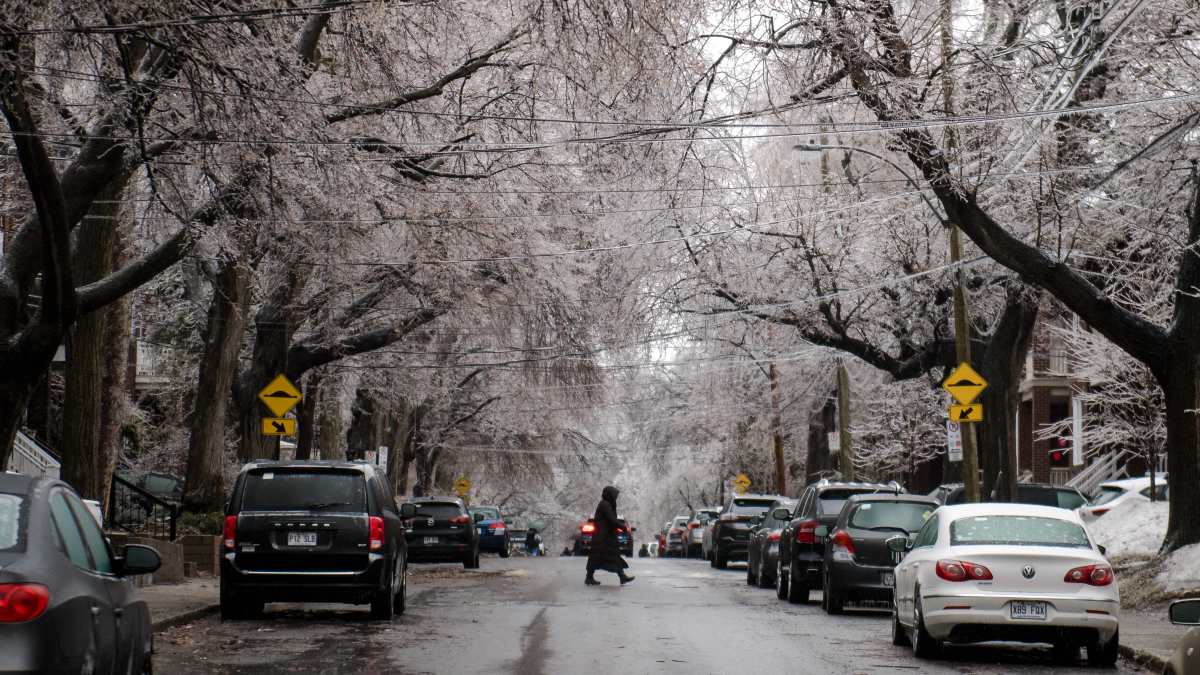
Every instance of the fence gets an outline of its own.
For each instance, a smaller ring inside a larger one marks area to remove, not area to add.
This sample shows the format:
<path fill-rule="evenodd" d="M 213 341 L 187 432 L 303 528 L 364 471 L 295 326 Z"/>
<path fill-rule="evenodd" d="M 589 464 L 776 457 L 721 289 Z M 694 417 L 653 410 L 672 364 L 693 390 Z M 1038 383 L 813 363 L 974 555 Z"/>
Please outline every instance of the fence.
<path fill-rule="evenodd" d="M 108 508 L 108 522 L 111 528 L 123 530 L 133 534 L 175 541 L 179 511 L 179 507 L 152 494 L 115 474 L 111 486 Z"/>

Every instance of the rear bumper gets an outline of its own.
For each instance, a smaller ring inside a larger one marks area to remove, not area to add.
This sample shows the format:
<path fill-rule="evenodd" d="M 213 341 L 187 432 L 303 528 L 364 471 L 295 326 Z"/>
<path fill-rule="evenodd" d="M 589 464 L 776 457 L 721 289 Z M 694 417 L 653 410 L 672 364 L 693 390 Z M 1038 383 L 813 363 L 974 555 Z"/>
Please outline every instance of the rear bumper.
<path fill-rule="evenodd" d="M 832 560 L 826 563 L 829 567 L 829 580 L 832 590 L 860 599 L 891 600 L 894 586 L 884 583 L 884 574 L 891 574 L 894 581 L 894 568 L 891 564 L 881 565 L 873 565 L 847 561 Z"/>
<path fill-rule="evenodd" d="M 719 539 L 718 546 L 718 550 L 727 558 L 744 558 L 748 557 L 749 545 L 749 533 L 743 538 L 727 536 L 723 536 Z"/>
<path fill-rule="evenodd" d="M 1107 642 L 1119 627 L 1119 600 L 1054 597 L 1012 596 L 999 594 L 923 595 L 922 604 L 927 631 L 936 639 L 958 642 L 974 642 L 996 640 L 1027 642 L 1049 642 L 1065 638 L 1080 644 L 1096 641 Z M 1014 600 L 1039 601 L 1048 602 L 1046 620 L 1014 619 L 1010 618 L 1010 603 Z M 968 609 L 953 609 L 953 607 L 968 607 Z"/>
<path fill-rule="evenodd" d="M 430 545 L 416 544 L 409 542 L 408 559 L 413 562 L 457 561 L 462 559 L 471 553 L 471 546 L 466 542 L 457 542 L 445 544 Z"/>
<path fill-rule="evenodd" d="M 369 554 L 366 568 L 355 570 L 296 570 L 242 569 L 237 564 L 235 553 L 225 553 L 221 560 L 221 575 L 223 583 L 234 596 L 249 597 L 263 601 L 320 602 L 341 602 L 355 604 L 369 603 L 371 594 L 383 588 L 385 580 L 386 559 L 384 555 L 376 553 Z"/>
<path fill-rule="evenodd" d="M 481 551 L 486 551 L 497 552 L 506 550 L 508 546 L 508 539 L 507 535 L 495 535 L 490 534 L 486 535 L 481 535 L 479 539 L 479 547 Z"/>

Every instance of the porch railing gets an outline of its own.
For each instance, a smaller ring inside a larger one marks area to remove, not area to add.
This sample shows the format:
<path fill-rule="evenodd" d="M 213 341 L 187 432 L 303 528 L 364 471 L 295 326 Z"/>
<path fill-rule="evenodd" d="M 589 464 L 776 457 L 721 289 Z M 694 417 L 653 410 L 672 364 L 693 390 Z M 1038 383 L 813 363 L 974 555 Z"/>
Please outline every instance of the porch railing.
<path fill-rule="evenodd" d="M 175 541 L 176 535 L 179 506 L 158 497 L 115 474 L 111 486 L 107 521 L 110 527 L 123 530 L 133 534 Z"/>

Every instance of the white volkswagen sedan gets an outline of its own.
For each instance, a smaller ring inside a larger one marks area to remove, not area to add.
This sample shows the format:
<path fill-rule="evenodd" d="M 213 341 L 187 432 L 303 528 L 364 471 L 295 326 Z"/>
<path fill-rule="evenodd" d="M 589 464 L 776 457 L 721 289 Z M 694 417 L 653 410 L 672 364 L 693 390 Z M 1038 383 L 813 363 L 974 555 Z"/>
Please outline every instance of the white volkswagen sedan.
<path fill-rule="evenodd" d="M 895 537 L 888 545 L 895 553 L 907 552 L 896 568 L 892 629 L 894 645 L 911 644 L 916 657 L 936 657 L 943 643 L 1006 641 L 1051 644 L 1060 662 L 1074 662 L 1083 646 L 1092 665 L 1112 666 L 1118 657 L 1119 594 L 1113 571 L 1074 511 L 1024 504 L 988 503 L 944 506 L 936 510 L 914 538 Z"/>

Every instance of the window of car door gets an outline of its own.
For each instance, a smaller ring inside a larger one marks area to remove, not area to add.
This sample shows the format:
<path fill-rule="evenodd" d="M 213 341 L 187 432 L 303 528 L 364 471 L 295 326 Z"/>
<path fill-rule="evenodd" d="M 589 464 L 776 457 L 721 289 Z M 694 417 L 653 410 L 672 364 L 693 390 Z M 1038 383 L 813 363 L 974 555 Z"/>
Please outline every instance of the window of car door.
<path fill-rule="evenodd" d="M 57 532 L 64 552 L 70 561 L 77 567 L 84 569 L 93 569 L 93 564 L 88 553 L 83 534 L 78 525 L 62 490 L 57 490 L 50 496 L 51 518 Z"/>
<path fill-rule="evenodd" d="M 94 518 L 83 503 L 72 494 L 64 493 L 77 522 L 78 522 L 93 563 L 93 571 L 103 574 L 113 574 L 114 569 L 112 556 L 102 531 Z"/>
<path fill-rule="evenodd" d="M 931 516 L 919 532 L 913 544 L 913 549 L 931 547 L 936 543 L 938 530 L 938 516 Z"/>

